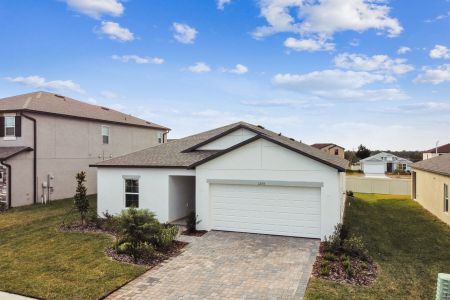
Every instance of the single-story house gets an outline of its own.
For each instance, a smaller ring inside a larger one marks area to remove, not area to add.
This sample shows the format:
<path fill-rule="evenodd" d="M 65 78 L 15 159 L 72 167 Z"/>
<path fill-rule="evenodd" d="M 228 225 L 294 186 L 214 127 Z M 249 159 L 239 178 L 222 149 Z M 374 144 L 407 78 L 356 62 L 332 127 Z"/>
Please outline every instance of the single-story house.
<path fill-rule="evenodd" d="M 447 144 L 433 148 L 423 152 L 423 160 L 424 160 L 438 156 L 450 153 L 450 143 Z"/>
<path fill-rule="evenodd" d="M 390 153 L 382 152 L 364 159 L 360 160 L 361 168 L 365 174 L 378 175 L 385 174 L 386 172 L 390 173 L 396 170 L 406 171 L 407 172 L 411 170 L 410 166 L 412 163 L 412 161 L 399 157 Z"/>
<path fill-rule="evenodd" d="M 446 154 L 425 160 L 412 164 L 412 198 L 421 204 L 426 209 L 432 213 L 444 222 L 450 225 L 449 204 L 450 169 L 450 154 Z"/>
<path fill-rule="evenodd" d="M 333 155 L 340 156 L 338 157 L 344 158 L 345 154 L 345 148 L 341 146 L 337 145 L 333 143 L 317 143 L 310 145 L 313 147 Z"/>
<path fill-rule="evenodd" d="M 115 214 L 131 206 L 148 209 L 155 212 L 160 222 L 170 222 L 185 217 L 194 209 L 200 222 L 197 226 L 197 230 L 219 230 L 317 238 L 321 238 L 332 233 L 335 225 L 342 220 L 345 197 L 345 171 L 348 165 L 348 161 L 258 126 L 243 122 L 239 122 L 176 140 L 140 151 L 95 164 L 98 169 L 98 213 L 108 212 Z"/>

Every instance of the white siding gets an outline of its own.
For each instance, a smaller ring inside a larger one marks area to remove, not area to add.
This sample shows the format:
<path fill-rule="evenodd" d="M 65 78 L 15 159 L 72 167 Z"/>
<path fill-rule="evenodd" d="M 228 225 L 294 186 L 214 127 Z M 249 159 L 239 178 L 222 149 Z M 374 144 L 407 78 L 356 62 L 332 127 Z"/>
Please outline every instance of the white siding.
<path fill-rule="evenodd" d="M 226 149 L 232 146 L 242 142 L 253 137 L 257 134 L 253 132 L 246 129 L 239 129 L 229 134 L 203 146 L 198 148 L 198 150 L 221 150 Z"/>
<path fill-rule="evenodd" d="M 314 160 L 262 139 L 251 143 L 204 164 L 197 167 L 196 172 L 196 211 L 202 221 L 197 227 L 204 230 L 211 230 L 212 226 L 211 222 L 210 185 L 206 180 L 210 179 L 255 180 L 289 181 L 323 183 L 321 190 L 321 226 L 320 237 L 331 234 L 336 224 L 341 221 L 342 199 L 343 188 L 341 185 L 343 180 L 337 170 Z"/>

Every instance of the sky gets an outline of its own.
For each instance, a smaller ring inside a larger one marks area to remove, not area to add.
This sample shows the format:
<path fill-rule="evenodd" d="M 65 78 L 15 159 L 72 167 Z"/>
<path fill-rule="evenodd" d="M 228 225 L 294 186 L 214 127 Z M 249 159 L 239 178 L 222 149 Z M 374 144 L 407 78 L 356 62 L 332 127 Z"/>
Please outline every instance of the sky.
<path fill-rule="evenodd" d="M 450 1 L 371 0 L 143 0 L 1 0 L 0 8 L 0 98 L 41 90 L 53 92 L 91 103 L 110 107 L 171 128 L 169 138 L 178 138 L 238 121 L 247 121 L 309 144 L 331 142 L 355 150 L 360 143 L 378 150 L 425 150 L 450 141 Z"/>

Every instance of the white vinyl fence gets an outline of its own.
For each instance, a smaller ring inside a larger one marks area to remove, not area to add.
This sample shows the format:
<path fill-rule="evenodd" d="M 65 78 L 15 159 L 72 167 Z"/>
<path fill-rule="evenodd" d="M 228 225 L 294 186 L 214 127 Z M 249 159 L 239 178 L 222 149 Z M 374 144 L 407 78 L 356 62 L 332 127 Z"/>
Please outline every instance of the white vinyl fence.
<path fill-rule="evenodd" d="M 411 179 L 384 178 L 356 177 L 358 176 L 346 176 L 346 190 L 349 191 L 364 193 L 394 194 L 397 195 L 411 195 Z"/>

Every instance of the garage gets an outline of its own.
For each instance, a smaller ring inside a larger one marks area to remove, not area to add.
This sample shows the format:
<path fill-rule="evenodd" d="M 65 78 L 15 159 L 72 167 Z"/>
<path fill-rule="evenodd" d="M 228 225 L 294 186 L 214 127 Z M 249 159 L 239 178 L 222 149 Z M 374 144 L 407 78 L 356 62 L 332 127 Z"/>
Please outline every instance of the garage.
<path fill-rule="evenodd" d="M 385 165 L 383 164 L 372 164 L 364 163 L 364 173 L 367 174 L 384 174 L 385 172 Z"/>
<path fill-rule="evenodd" d="M 320 226 L 321 222 L 320 215 L 320 187 L 315 186 L 305 187 L 298 186 L 260 185 L 256 181 L 255 185 L 243 184 L 210 184 L 212 229 L 218 230 L 244 232 L 316 238 L 320 237 Z"/>

